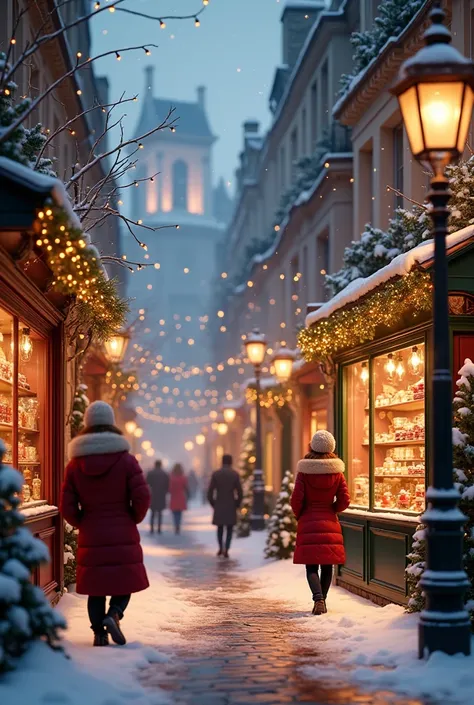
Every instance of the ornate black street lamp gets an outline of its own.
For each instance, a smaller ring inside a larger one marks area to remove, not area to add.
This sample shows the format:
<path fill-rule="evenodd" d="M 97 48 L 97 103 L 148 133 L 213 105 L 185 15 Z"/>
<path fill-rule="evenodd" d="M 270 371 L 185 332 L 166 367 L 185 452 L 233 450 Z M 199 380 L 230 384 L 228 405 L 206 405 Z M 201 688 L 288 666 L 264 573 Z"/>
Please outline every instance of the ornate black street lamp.
<path fill-rule="evenodd" d="M 267 346 L 265 336 L 256 329 L 248 335 L 245 344 L 247 358 L 254 367 L 256 386 L 256 458 L 255 467 L 253 475 L 253 504 L 251 518 L 251 530 L 261 530 L 265 529 L 264 510 L 265 487 L 263 478 L 262 457 L 261 420 L 261 409 L 260 405 L 261 387 L 260 383 L 261 373 L 261 366 L 264 360 Z"/>
<path fill-rule="evenodd" d="M 411 149 L 416 159 L 432 168 L 434 174 L 428 196 L 431 206 L 435 255 L 434 264 L 433 315 L 434 368 L 432 378 L 432 422 L 431 473 L 432 483 L 427 492 L 428 507 L 422 518 L 427 527 L 426 534 L 427 549 L 426 568 L 420 580 L 426 601 L 419 623 L 419 657 L 438 651 L 450 654 L 470 654 L 470 622 L 464 603 L 465 590 L 469 585 L 462 561 L 463 527 L 466 519 L 458 508 L 459 494 L 453 484 L 452 445 L 452 385 L 450 367 L 450 352 L 446 242 L 450 192 L 444 168 L 459 158 L 463 152 L 472 115 L 474 80 L 474 64 L 450 45 L 451 35 L 443 23 L 446 14 L 437 6 L 430 12 L 431 23 L 425 34 L 426 46 L 402 65 L 397 82 L 392 91 L 398 98 Z"/>
<path fill-rule="evenodd" d="M 280 348 L 272 355 L 272 361 L 276 376 L 279 382 L 283 383 L 288 381 L 290 378 L 292 373 L 294 361 L 296 356 L 295 352 L 287 348 L 286 343 L 281 343 Z"/>

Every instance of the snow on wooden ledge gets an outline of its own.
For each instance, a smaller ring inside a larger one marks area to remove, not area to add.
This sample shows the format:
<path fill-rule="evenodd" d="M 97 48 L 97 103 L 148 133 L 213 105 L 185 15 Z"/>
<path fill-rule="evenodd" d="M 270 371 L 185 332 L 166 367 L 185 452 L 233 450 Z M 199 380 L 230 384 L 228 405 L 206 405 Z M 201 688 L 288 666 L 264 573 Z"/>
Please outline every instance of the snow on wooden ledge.
<path fill-rule="evenodd" d="M 412 516 L 400 513 L 392 512 L 379 512 L 354 508 L 348 508 L 339 516 L 352 515 L 372 519 L 382 519 L 394 521 L 402 521 L 408 523 L 418 524 L 422 521 L 419 516 Z"/>
<path fill-rule="evenodd" d="M 398 276 L 407 276 L 417 263 L 422 264 L 434 257 L 434 240 L 427 240 L 416 247 L 395 257 L 390 263 L 367 278 L 359 278 L 350 283 L 340 292 L 317 310 L 309 313 L 305 319 L 306 327 L 311 326 L 318 321 L 328 317 L 336 311 L 357 300 L 387 281 Z M 474 226 L 471 225 L 447 236 L 446 241 L 446 247 L 447 251 L 474 236 Z"/>
<path fill-rule="evenodd" d="M 45 503 L 45 504 L 36 505 L 31 507 L 20 507 L 20 511 L 22 515 L 26 517 L 27 519 L 40 516 L 40 515 L 52 512 L 52 511 L 59 512 L 58 507 L 51 505 Z"/>

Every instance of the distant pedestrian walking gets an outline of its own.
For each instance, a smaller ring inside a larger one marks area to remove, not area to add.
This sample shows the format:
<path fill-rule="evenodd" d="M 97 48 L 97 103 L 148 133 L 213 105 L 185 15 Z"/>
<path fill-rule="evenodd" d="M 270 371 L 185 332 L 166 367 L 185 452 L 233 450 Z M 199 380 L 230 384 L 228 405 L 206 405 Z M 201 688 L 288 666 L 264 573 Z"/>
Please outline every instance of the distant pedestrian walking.
<path fill-rule="evenodd" d="M 194 470 L 191 470 L 188 475 L 188 479 L 189 497 L 190 499 L 194 499 L 196 495 L 198 488 L 199 484 L 198 479 Z"/>
<path fill-rule="evenodd" d="M 211 479 L 208 490 L 208 501 L 214 509 L 213 524 L 217 526 L 217 538 L 219 547 L 218 556 L 228 557 L 233 535 L 233 528 L 237 522 L 237 511 L 243 499 L 243 494 L 239 473 L 232 468 L 232 456 L 228 455 L 224 455 L 222 461 L 222 468 L 214 472 Z M 226 528 L 226 535 L 224 544 L 224 528 Z"/>
<path fill-rule="evenodd" d="M 68 446 L 69 459 L 62 491 L 62 513 L 67 522 L 79 528 L 77 562 L 77 593 L 88 595 L 88 612 L 94 636 L 94 646 L 107 646 L 109 632 L 115 643 L 122 645 L 127 643 L 119 625 L 132 593 L 145 590 L 149 585 L 143 561 L 143 555 L 137 525 L 144 519 L 150 504 L 150 493 L 143 473 L 135 457 L 131 455 L 129 443 L 116 426 L 112 407 L 101 401 L 96 401 L 89 406 L 85 414 L 85 428 Z M 106 596 L 111 596 L 109 608 L 106 614 Z"/>
<path fill-rule="evenodd" d="M 349 506 L 350 498 L 344 475 L 344 464 L 335 453 L 335 438 L 327 431 L 318 431 L 312 438 L 308 454 L 298 464 L 295 486 L 291 500 L 291 505 L 298 522 L 296 545 L 293 562 L 306 565 L 307 578 L 314 600 L 313 614 L 320 615 L 327 613 L 326 599 L 332 580 L 333 566 L 345 563 L 345 554 L 342 531 L 337 515 Z"/>
<path fill-rule="evenodd" d="M 177 463 L 173 468 L 171 472 L 169 489 L 170 495 L 170 508 L 172 512 L 175 530 L 176 535 L 180 533 L 183 513 L 187 508 L 187 504 L 189 493 L 188 486 L 188 482 L 181 464 Z"/>
<path fill-rule="evenodd" d="M 147 474 L 147 481 L 151 491 L 151 505 L 150 528 L 150 532 L 154 534 L 155 519 L 157 524 L 157 533 L 161 535 L 162 527 L 162 517 L 163 511 L 166 507 L 166 499 L 169 489 L 169 476 L 162 467 L 162 462 L 157 459 L 153 469 Z"/>

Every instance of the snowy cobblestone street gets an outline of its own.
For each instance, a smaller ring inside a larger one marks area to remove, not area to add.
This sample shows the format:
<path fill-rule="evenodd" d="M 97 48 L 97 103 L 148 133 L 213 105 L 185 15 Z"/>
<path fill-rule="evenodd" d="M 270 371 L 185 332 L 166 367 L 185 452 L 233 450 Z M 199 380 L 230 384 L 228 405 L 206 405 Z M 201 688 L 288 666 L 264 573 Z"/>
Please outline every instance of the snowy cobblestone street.
<path fill-rule="evenodd" d="M 316 631 L 306 635 L 298 624 L 307 613 L 293 610 L 283 602 L 260 596 L 254 592 L 255 585 L 240 572 L 238 560 L 220 561 L 188 533 L 178 537 L 167 533 L 150 540 L 180 553 L 167 575 L 179 589 L 187 590 L 187 600 L 199 607 L 213 610 L 212 624 L 189 625 L 184 634 L 186 646 L 179 648 L 172 661 L 167 664 L 153 664 L 143 670 L 140 681 L 148 689 L 159 688 L 168 692 L 174 702 L 180 705 L 244 705 L 296 703 L 319 705 L 419 705 L 428 701 L 400 698 L 388 692 L 365 693 L 354 686 L 335 682 L 328 684 L 305 677 L 301 670 L 303 666 L 325 665 L 329 659 L 324 646 L 327 635 L 319 638 Z M 288 576 L 286 584 L 291 599 L 292 572 L 298 570 L 287 563 Z M 236 543 L 237 550 L 242 545 L 241 541 Z"/>

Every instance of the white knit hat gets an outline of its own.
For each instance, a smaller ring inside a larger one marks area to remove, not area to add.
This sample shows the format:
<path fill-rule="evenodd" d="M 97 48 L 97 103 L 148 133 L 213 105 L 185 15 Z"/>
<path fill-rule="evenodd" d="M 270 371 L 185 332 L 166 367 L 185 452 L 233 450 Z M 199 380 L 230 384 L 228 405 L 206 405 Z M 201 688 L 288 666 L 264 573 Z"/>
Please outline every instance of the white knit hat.
<path fill-rule="evenodd" d="M 336 447 L 336 443 L 333 435 L 328 431 L 324 430 L 320 430 L 315 433 L 312 438 L 310 445 L 313 451 L 320 453 L 333 453 Z"/>
<path fill-rule="evenodd" d="M 109 404 L 103 401 L 96 401 L 90 404 L 86 410 L 84 419 L 86 427 L 101 426 L 115 426 L 115 418 L 113 409 Z"/>

